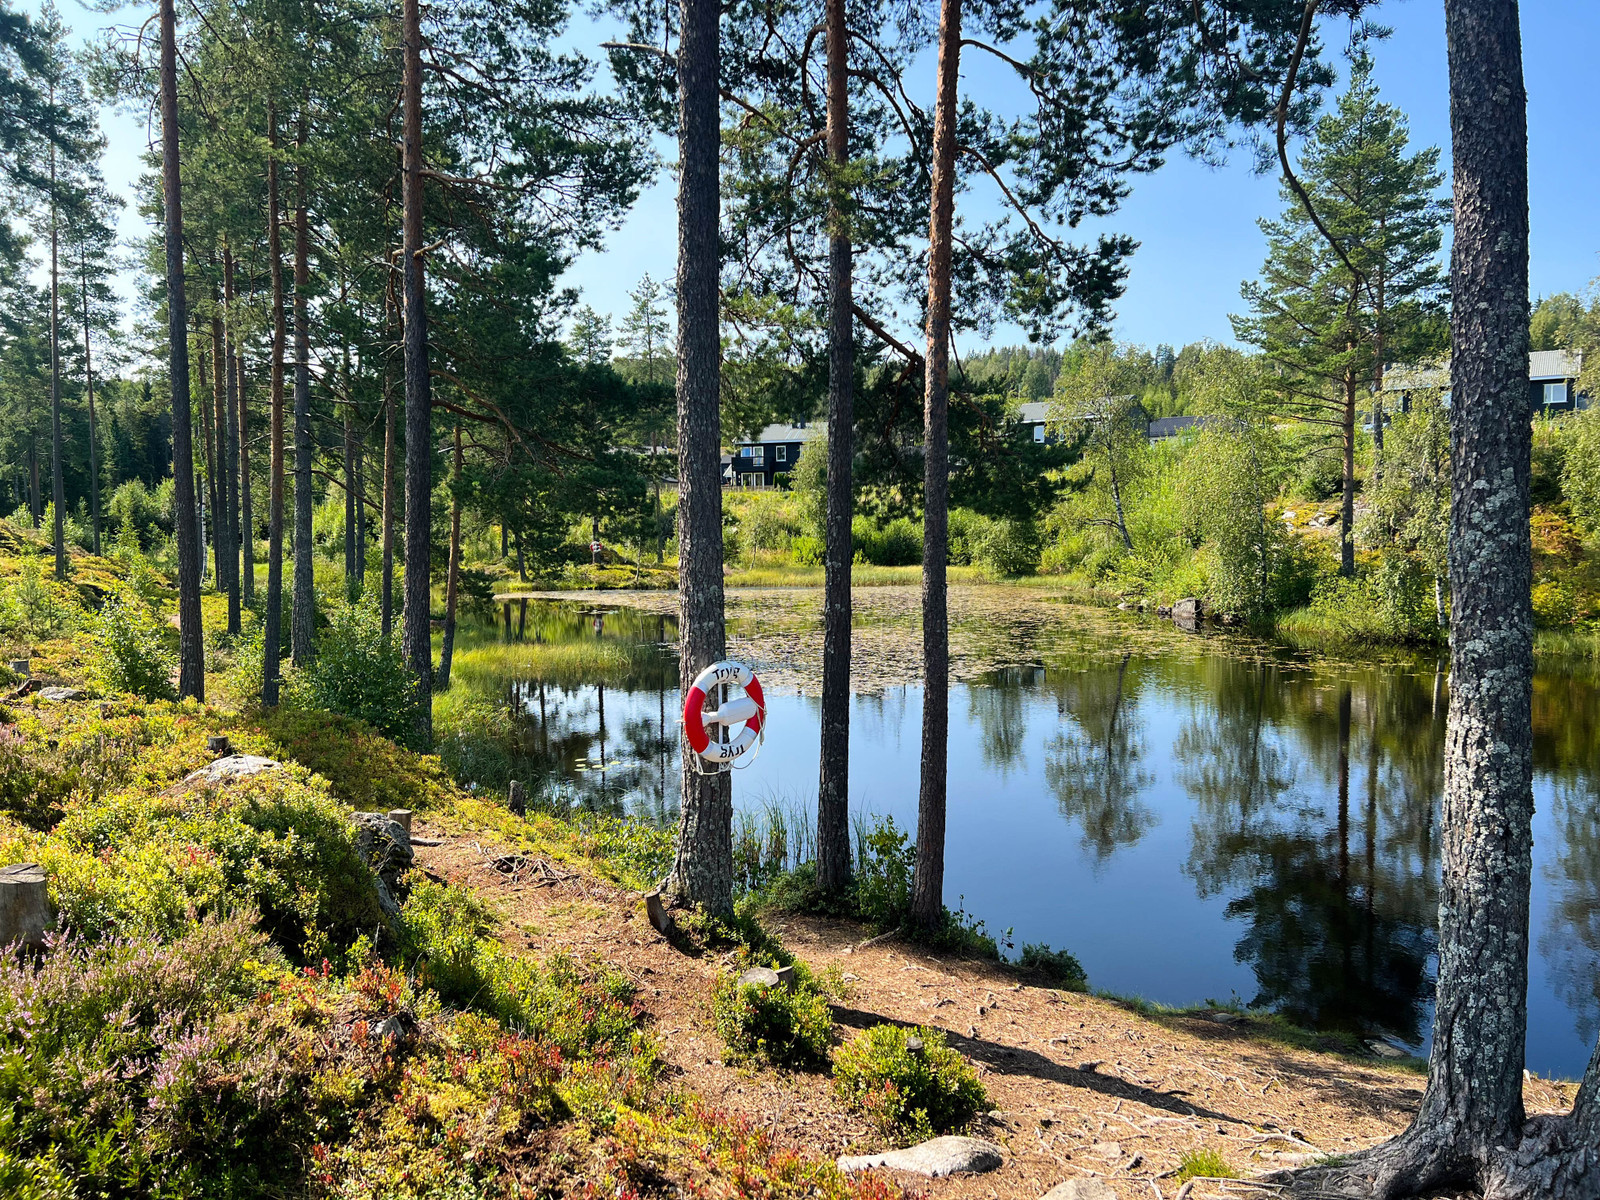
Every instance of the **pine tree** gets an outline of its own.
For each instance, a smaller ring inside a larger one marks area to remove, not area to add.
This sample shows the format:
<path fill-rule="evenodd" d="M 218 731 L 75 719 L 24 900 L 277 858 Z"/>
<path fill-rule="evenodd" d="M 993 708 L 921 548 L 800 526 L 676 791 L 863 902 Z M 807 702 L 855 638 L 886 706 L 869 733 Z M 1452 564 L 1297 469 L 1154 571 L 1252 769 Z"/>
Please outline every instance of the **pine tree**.
<path fill-rule="evenodd" d="M 1440 304 L 1445 282 L 1438 257 L 1449 210 L 1437 194 L 1443 181 L 1437 148 L 1408 153 L 1409 129 L 1403 112 L 1379 100 L 1369 57 L 1356 57 L 1348 86 L 1334 110 L 1318 120 L 1300 158 L 1299 173 L 1313 212 L 1287 181 L 1282 188 L 1286 206 L 1281 218 L 1259 222 L 1269 241 L 1261 279 L 1242 287 L 1252 315 L 1233 318 L 1236 337 L 1258 347 L 1281 368 L 1280 412 L 1328 430 L 1336 439 L 1342 463 L 1341 574 L 1354 574 L 1355 456 L 1361 403 L 1380 388 L 1386 360 L 1413 360 L 1444 348 Z"/>

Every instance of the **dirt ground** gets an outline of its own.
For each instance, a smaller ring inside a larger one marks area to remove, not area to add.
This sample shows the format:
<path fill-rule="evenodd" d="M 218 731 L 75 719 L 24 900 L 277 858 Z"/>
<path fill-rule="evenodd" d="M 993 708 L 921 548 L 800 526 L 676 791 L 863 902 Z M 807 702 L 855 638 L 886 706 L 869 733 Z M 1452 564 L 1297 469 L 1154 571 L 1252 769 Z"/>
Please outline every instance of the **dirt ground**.
<path fill-rule="evenodd" d="M 991 964 L 937 958 L 890 940 L 866 946 L 859 926 L 824 919 L 783 918 L 771 927 L 794 954 L 819 970 L 838 964 L 851 990 L 834 1012 L 841 1038 L 884 1020 L 938 1027 L 976 1067 L 995 1108 L 974 1132 L 1004 1145 L 1005 1165 L 990 1174 L 933 1180 L 904 1175 L 897 1182 L 937 1200 L 975 1198 L 1033 1200 L 1067 1178 L 1103 1179 L 1120 1198 L 1175 1200 L 1180 1190 L 1172 1176 L 1185 1152 L 1212 1149 L 1243 1177 L 1360 1149 L 1402 1130 L 1421 1097 L 1422 1077 L 1411 1072 L 1290 1048 L 1202 1017 L 1151 1020 L 1099 998 L 1022 985 Z M 484 892 L 503 913 L 505 941 L 541 959 L 560 952 L 613 964 L 632 979 L 678 1083 L 711 1103 L 768 1125 L 780 1139 L 826 1156 L 883 1149 L 869 1125 L 835 1101 L 826 1075 L 729 1068 L 709 1020 L 710 994 L 727 961 L 683 954 L 649 926 L 640 897 L 560 864 L 531 863 L 509 875 L 492 864 L 505 851 L 480 835 L 461 836 L 418 821 L 413 835 L 440 845 L 416 847 L 418 868 Z M 1526 1101 L 1531 1112 L 1570 1109 L 1575 1087 L 1529 1078 Z M 1199 1184 L 1187 1195 L 1269 1194 L 1246 1184 Z"/>

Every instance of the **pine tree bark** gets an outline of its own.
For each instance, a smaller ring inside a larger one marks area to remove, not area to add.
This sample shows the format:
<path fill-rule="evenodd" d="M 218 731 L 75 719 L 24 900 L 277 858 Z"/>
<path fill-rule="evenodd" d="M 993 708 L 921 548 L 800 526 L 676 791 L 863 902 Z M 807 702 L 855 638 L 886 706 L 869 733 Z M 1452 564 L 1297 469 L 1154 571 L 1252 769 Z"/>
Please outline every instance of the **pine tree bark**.
<path fill-rule="evenodd" d="M 435 681 L 435 689 L 442 691 L 449 689 L 456 627 L 459 576 L 461 553 L 461 509 L 459 493 L 463 463 L 460 425 L 458 420 L 454 428 L 453 460 L 449 554 L 446 587 L 446 608 L 439 668 Z"/>
<path fill-rule="evenodd" d="M 238 386 L 237 400 L 238 404 L 237 419 L 239 458 L 239 478 L 238 483 L 240 523 L 241 571 L 241 605 L 248 607 L 253 603 L 255 593 L 254 562 L 254 524 L 249 451 L 249 435 L 245 361 L 242 354 L 234 354 L 234 371 Z"/>
<path fill-rule="evenodd" d="M 826 0 L 825 11 L 828 94 L 827 143 L 829 163 L 834 173 L 829 211 L 829 371 L 823 651 L 817 858 L 817 883 L 822 892 L 839 893 L 849 886 L 851 870 L 848 787 L 852 613 L 853 397 L 852 249 L 842 176 L 849 163 L 848 38 L 844 0 Z"/>
<path fill-rule="evenodd" d="M 201 575 L 203 583 L 206 576 L 205 556 L 209 549 L 213 561 L 212 579 L 214 588 L 221 590 L 222 565 L 220 544 L 217 540 L 216 521 L 218 486 L 216 464 L 218 451 L 215 419 L 207 369 L 207 357 L 198 343 L 199 323 L 197 319 L 195 329 L 197 343 L 195 347 L 200 400 L 201 429 L 205 476 L 205 493 L 201 525 Z M 204 511 L 211 514 L 211 543 L 207 542 L 207 525 L 204 519 Z"/>
<path fill-rule="evenodd" d="M 1339 574 L 1347 579 L 1355 576 L 1354 538 L 1354 511 L 1356 410 L 1359 382 L 1353 370 L 1347 368 L 1343 381 L 1343 404 L 1340 417 L 1341 449 L 1340 567 Z"/>
<path fill-rule="evenodd" d="M 295 515 L 291 653 L 295 667 L 307 665 L 313 657 L 314 608 L 312 454 L 309 369 L 309 233 L 307 203 L 307 168 L 304 157 L 307 135 L 306 101 L 302 98 L 302 110 L 298 119 L 296 142 L 297 152 L 294 269 L 294 326 L 295 350 L 294 401 L 295 468 Z"/>
<path fill-rule="evenodd" d="M 87 293 L 87 267 L 85 255 L 80 264 L 80 276 L 84 345 L 84 375 L 89 431 L 90 489 L 90 507 L 93 553 L 98 556 L 101 552 L 100 466 L 98 444 L 98 428 L 91 351 L 89 307 Z"/>
<path fill-rule="evenodd" d="M 1517 0 L 1446 0 L 1454 170 L 1454 243 L 1452 253 L 1452 483 L 1449 570 L 1454 604 L 1445 768 L 1439 958 L 1435 1023 L 1428 1081 L 1417 1116 L 1406 1133 L 1335 1171 L 1345 1188 L 1384 1198 L 1420 1195 L 1442 1187 L 1475 1189 L 1490 1200 L 1593 1200 L 1600 1195 L 1600 1048 L 1591 1060 L 1571 1115 L 1526 1118 L 1523 1102 L 1532 840 L 1532 655 L 1530 511 L 1531 432 L 1526 395 L 1528 335 L 1528 191 L 1526 106 Z"/>
<path fill-rule="evenodd" d="M 405 546 L 401 649 L 416 679 L 418 736 L 424 742 L 431 741 L 431 641 L 430 637 L 431 469 L 431 395 L 424 291 L 421 33 L 419 0 L 403 0 L 403 224 L 402 237 L 405 401 L 406 405 Z"/>
<path fill-rule="evenodd" d="M 922 760 L 911 918 L 920 928 L 931 929 L 942 920 L 947 785 L 948 693 L 948 624 L 946 584 L 948 525 L 948 378 L 953 200 L 962 0 L 941 0 L 935 117 L 934 121 L 929 256 L 929 289 L 925 375 L 925 500 L 922 597 L 924 690 L 922 733 Z"/>
<path fill-rule="evenodd" d="M 350 368 L 348 347 L 345 348 L 343 364 L 344 399 L 343 452 L 345 508 L 344 532 L 345 580 L 347 598 L 354 599 L 356 586 L 356 526 L 359 520 L 356 490 L 356 464 L 354 406 L 353 394 L 350 388 Z"/>
<path fill-rule="evenodd" d="M 225 426 L 222 457 L 223 501 L 222 517 L 228 532 L 228 629 L 231 634 L 241 633 L 241 583 L 242 573 L 240 549 L 242 533 L 239 511 L 239 463 L 240 457 L 239 386 L 235 349 L 237 336 L 233 303 L 234 268 L 231 252 L 225 245 L 223 260 L 223 312 L 221 346 L 223 359 L 223 419 Z"/>
<path fill-rule="evenodd" d="M 64 537 L 64 520 L 65 510 L 60 385 L 59 299 L 59 216 L 56 192 L 56 149 L 53 140 L 48 151 L 51 188 L 50 215 L 51 260 L 50 267 L 50 333 L 53 521 L 54 574 L 59 582 L 67 579 L 67 560 Z M 55 93 L 53 84 L 50 89 L 50 100 L 53 111 Z"/>
<path fill-rule="evenodd" d="M 287 337 L 281 230 L 281 201 L 279 183 L 279 144 L 275 105 L 268 101 L 269 153 L 267 168 L 268 213 L 267 217 L 268 253 L 272 298 L 273 332 L 269 380 L 270 391 L 268 559 L 266 611 L 263 623 L 263 706 L 275 707 L 279 701 L 281 647 L 284 490 L 284 374 Z"/>
<path fill-rule="evenodd" d="M 195 500 L 187 333 L 188 319 L 185 290 L 177 97 L 175 0 L 160 0 L 160 106 L 162 125 L 162 159 L 169 350 L 169 374 L 172 393 L 172 442 L 178 587 L 179 655 L 179 695 L 204 700 L 204 655 L 200 600 L 200 551 Z"/>
<path fill-rule="evenodd" d="M 382 635 L 387 643 L 392 633 L 395 502 L 394 467 L 396 448 L 396 409 L 389 369 L 386 363 L 384 381 L 385 428 L 383 460 L 381 534 L 381 621 Z"/>
<path fill-rule="evenodd" d="M 678 202 L 678 340 L 677 374 L 679 475 L 680 685 L 685 692 L 699 672 L 725 655 L 720 466 L 719 223 L 719 7 L 715 0 L 680 0 L 681 38 L 678 52 L 680 179 Z M 696 753 L 682 740 L 681 801 L 675 860 L 664 889 L 676 904 L 700 906 L 717 917 L 732 914 L 731 782 L 727 774 L 700 774 Z"/>
<path fill-rule="evenodd" d="M 216 430 L 216 484 L 213 502 L 217 571 L 216 585 L 230 596 L 230 630 L 235 632 L 237 604 L 237 555 L 233 547 L 232 524 L 229 515 L 229 480 L 231 472 L 231 456 L 229 452 L 230 402 L 224 325 L 221 313 L 217 311 L 211 319 L 211 351 L 213 396 Z"/>

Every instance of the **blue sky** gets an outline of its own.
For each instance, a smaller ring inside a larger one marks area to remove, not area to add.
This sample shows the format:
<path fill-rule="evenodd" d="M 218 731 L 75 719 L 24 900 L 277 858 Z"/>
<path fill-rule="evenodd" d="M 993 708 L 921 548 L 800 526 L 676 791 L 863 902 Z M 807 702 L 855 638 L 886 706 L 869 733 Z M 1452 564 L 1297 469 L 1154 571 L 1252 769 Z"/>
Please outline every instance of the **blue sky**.
<path fill-rule="evenodd" d="M 1125 296 L 1117 306 L 1116 334 L 1121 339 L 1148 344 L 1230 339 L 1229 313 L 1240 309 L 1239 285 L 1260 267 L 1264 246 L 1256 219 L 1279 208 L 1276 178 L 1255 175 L 1244 152 L 1216 170 L 1177 156 L 1156 174 L 1136 180 L 1132 197 L 1103 225 L 1139 239 Z M 1533 294 L 1583 290 L 1600 272 L 1600 222 L 1595 221 L 1600 187 L 1600 121 L 1594 106 L 1591 64 L 1600 39 L 1600 4 L 1593 0 L 1527 0 L 1522 6 L 1525 71 L 1529 95 Z M 1442 0 L 1389 0 L 1376 13 L 1395 33 L 1376 48 L 1377 76 L 1384 99 L 1409 114 L 1414 145 L 1448 147 L 1447 70 Z M 628 304 L 626 293 L 644 272 L 669 280 L 675 268 L 675 197 L 672 176 L 665 171 L 606 242 L 606 252 L 580 256 L 565 280 L 599 311 L 621 313 Z M 147 133 L 143 119 L 107 113 L 109 180 L 125 188 L 137 177 Z M 962 85 L 968 94 L 985 95 L 1003 84 L 986 64 L 969 58 Z M 610 31 L 580 18 L 568 36 L 574 46 L 601 55 L 595 47 Z M 107 18 L 71 5 L 64 14 L 82 36 L 93 33 Z M 138 237 L 144 222 L 130 210 L 123 215 L 124 237 Z M 1022 341 L 1019 331 L 1000 328 L 994 342 Z M 932 61 L 917 92 L 932 94 Z M 967 201 L 982 208 L 989 199 L 975 194 Z"/>

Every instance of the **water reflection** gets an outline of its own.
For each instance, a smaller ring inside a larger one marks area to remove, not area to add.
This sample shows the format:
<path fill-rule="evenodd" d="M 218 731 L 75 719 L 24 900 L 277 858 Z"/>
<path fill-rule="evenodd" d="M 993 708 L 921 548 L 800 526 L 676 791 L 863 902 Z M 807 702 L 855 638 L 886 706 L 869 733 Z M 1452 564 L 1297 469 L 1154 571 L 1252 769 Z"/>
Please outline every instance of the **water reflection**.
<path fill-rule="evenodd" d="M 952 729 L 947 889 L 994 929 L 1016 924 L 1018 938 L 1074 948 L 1099 986 L 1185 1003 L 1230 993 L 1308 1025 L 1423 1043 L 1430 1020 L 1438 897 L 1438 817 L 1447 697 L 1444 663 L 1317 669 L 1281 658 L 1137 653 L 1104 645 L 1074 668 L 1014 666 L 958 687 Z M 504 605 L 494 626 L 469 634 L 504 646 L 508 664 L 529 643 L 558 648 L 534 673 L 505 675 L 496 685 L 512 720 L 504 748 L 520 777 L 561 790 L 570 804 L 667 823 L 675 818 L 678 743 L 675 621 L 667 616 L 587 605 L 523 602 Z M 1533 913 L 1538 952 L 1531 966 L 1529 1063 L 1536 1071 L 1580 1073 L 1600 1027 L 1600 785 L 1594 760 L 1600 708 L 1589 680 L 1540 675 L 1535 688 L 1536 871 Z M 887 686 L 853 699 L 852 802 L 914 826 L 921 695 L 917 686 Z M 773 738 L 735 785 L 736 804 L 783 796 L 802 806 L 815 798 L 818 711 L 815 697 L 769 695 Z M 1084 632 L 1067 628 L 1017 639 L 1041 659 Z"/>

